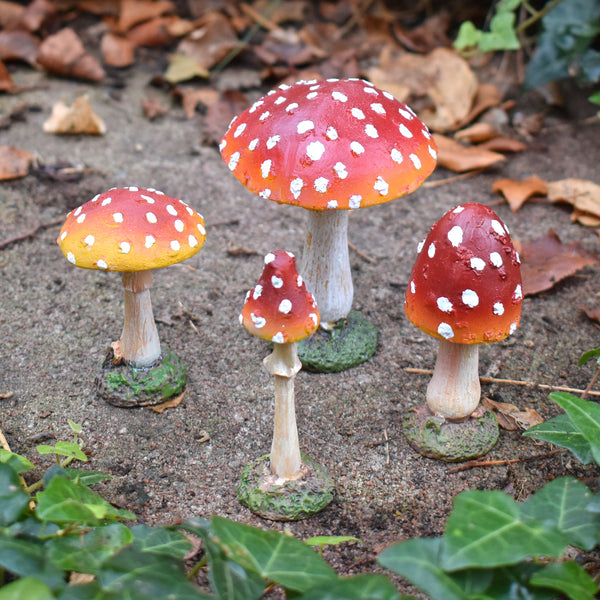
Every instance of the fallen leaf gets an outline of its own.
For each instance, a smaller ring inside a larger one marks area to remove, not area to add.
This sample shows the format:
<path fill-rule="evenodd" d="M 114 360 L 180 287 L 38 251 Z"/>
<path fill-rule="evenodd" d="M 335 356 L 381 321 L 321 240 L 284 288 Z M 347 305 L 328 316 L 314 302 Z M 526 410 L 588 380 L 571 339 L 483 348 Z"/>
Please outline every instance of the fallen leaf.
<path fill-rule="evenodd" d="M 135 25 L 173 11 L 174 7 L 173 3 L 168 0 L 122 0 L 121 4 L 121 8 L 117 25 L 118 30 L 122 33 L 125 33 Z"/>
<path fill-rule="evenodd" d="M 187 81 L 196 77 L 209 78 L 210 72 L 204 68 L 192 57 L 182 54 L 174 54 L 170 56 L 170 62 L 164 77 L 166 81 L 173 84 Z"/>
<path fill-rule="evenodd" d="M 466 171 L 485 168 L 497 163 L 505 160 L 505 157 L 501 154 L 482 149 L 477 146 L 465 146 L 454 140 L 440 134 L 432 134 L 435 140 L 438 148 L 438 164 L 455 172 L 461 173 Z"/>
<path fill-rule="evenodd" d="M 59 75 L 89 80 L 98 82 L 104 78 L 105 74 L 103 69 L 98 61 L 86 52 L 81 41 L 75 32 L 68 27 L 45 39 L 39 48 L 37 58 L 38 62 L 46 69 L 51 72 Z"/>
<path fill-rule="evenodd" d="M 34 159 L 34 155 L 27 151 L 13 146 L 5 145 L 0 147 L 0 180 L 6 180 L 20 178 L 25 176 L 29 173 L 29 168 Z"/>
<path fill-rule="evenodd" d="M 550 289 L 559 281 L 575 273 L 582 268 L 596 264 L 599 260 L 596 256 L 584 250 L 577 241 L 570 244 L 563 244 L 554 230 L 550 229 L 543 237 L 527 242 L 522 242 L 520 251 L 522 260 L 521 271 L 523 292 L 525 296 L 536 294 Z"/>
<path fill-rule="evenodd" d="M 53 107 L 51 116 L 43 123 L 43 130 L 48 133 L 59 134 L 79 134 L 102 135 L 107 131 L 104 123 L 100 117 L 94 113 L 87 94 L 76 98 L 71 107 L 62 102 L 56 103 Z"/>
<path fill-rule="evenodd" d="M 530 198 L 538 195 L 545 196 L 547 192 L 547 183 L 537 176 L 533 175 L 521 181 L 505 178 L 497 180 L 492 184 L 492 191 L 503 195 L 507 201 L 512 211 L 515 212 Z"/>
<path fill-rule="evenodd" d="M 548 199 L 552 202 L 565 202 L 571 204 L 574 208 L 582 213 L 586 213 L 600 217 L 600 185 L 594 183 L 590 181 L 572 178 L 548 183 Z"/>
<path fill-rule="evenodd" d="M 464 141 L 472 144 L 486 141 L 499 136 L 499 132 L 491 123 L 479 122 L 460 130 L 454 134 L 454 138 L 458 141 Z"/>
<path fill-rule="evenodd" d="M 168 400 L 163 403 L 156 405 L 149 406 L 150 409 L 159 414 L 162 414 L 166 409 L 170 408 L 174 408 L 178 406 L 182 401 L 186 394 L 186 390 L 179 395 Z"/>
<path fill-rule="evenodd" d="M 165 45 L 171 42 L 176 38 L 184 36 L 194 29 L 194 24 L 187 20 L 182 19 L 173 15 L 173 16 L 158 17 L 135 26 L 126 33 L 127 38 L 139 46 L 155 47 Z"/>
<path fill-rule="evenodd" d="M 486 141 L 478 145 L 480 148 L 496 152 L 520 152 L 527 149 L 527 145 L 517 139 L 500 136 Z"/>
<path fill-rule="evenodd" d="M 102 36 L 100 48 L 102 55 L 103 61 L 107 64 L 111 66 L 120 68 L 129 66 L 134 63 L 134 56 L 135 46 L 134 42 L 127 38 L 108 32 Z"/>
<path fill-rule="evenodd" d="M 593 308 L 589 308 L 586 306 L 582 306 L 581 308 L 589 319 L 598 323 L 600 323 L 600 305 L 599 307 L 596 301 Z"/>
<path fill-rule="evenodd" d="M 37 38 L 27 31 L 15 30 L 17 31 L 0 31 L 0 60 L 7 62 L 16 61 L 23 61 L 35 67 L 37 64 L 37 56 L 40 43 Z"/>
<path fill-rule="evenodd" d="M 216 104 L 219 100 L 220 95 L 218 91 L 210 88 L 194 89 L 185 89 L 177 88 L 174 93 L 180 97 L 183 109 L 188 119 L 193 117 L 196 111 L 196 107 L 201 104 L 207 107 Z"/>
<path fill-rule="evenodd" d="M 150 96 L 150 97 L 142 99 L 142 107 L 145 115 L 149 120 L 153 120 L 160 116 L 164 115 L 168 111 L 159 101 L 155 96 Z"/>
<path fill-rule="evenodd" d="M 49 0 L 33 0 L 27 7 L 20 20 L 20 26 L 29 31 L 33 32 L 38 30 L 57 10 Z"/>
<path fill-rule="evenodd" d="M 575 209 L 571 215 L 571 222 L 578 222 L 584 226 L 593 227 L 600 227 L 600 217 L 596 215 Z"/>
<path fill-rule="evenodd" d="M 542 423 L 544 420 L 538 412 L 530 408 L 520 409 L 516 406 L 510 403 L 498 402 L 483 396 L 481 403 L 493 412 L 497 419 L 499 424 L 502 428 L 510 431 L 519 429 L 526 430 L 535 425 Z"/>
<path fill-rule="evenodd" d="M 394 37 L 407 49 L 414 52 L 425 54 L 440 46 L 450 46 L 451 42 L 446 35 L 449 28 L 449 15 L 445 12 L 440 11 L 430 16 L 420 25 L 410 28 L 405 28 L 400 25 L 399 21 L 394 22 L 391 26 Z"/>
<path fill-rule="evenodd" d="M 13 80 L 9 72 L 4 63 L 0 62 L 0 91 L 8 93 L 15 93 L 18 91 L 18 87 Z"/>
<path fill-rule="evenodd" d="M 480 83 L 477 87 L 470 109 L 462 121 L 456 124 L 455 129 L 463 127 L 471 122 L 486 110 L 495 106 L 499 105 L 502 99 L 502 95 L 500 91 L 495 85 L 486 83 Z"/>

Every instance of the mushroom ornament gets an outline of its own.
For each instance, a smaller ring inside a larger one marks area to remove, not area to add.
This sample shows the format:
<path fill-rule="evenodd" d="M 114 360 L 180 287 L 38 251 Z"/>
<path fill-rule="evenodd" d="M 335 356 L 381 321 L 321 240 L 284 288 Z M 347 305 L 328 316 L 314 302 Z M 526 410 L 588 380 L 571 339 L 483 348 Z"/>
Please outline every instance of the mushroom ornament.
<path fill-rule="evenodd" d="M 295 414 L 294 378 L 301 367 L 297 352 L 297 342 L 310 336 L 319 326 L 319 312 L 313 295 L 307 291 L 304 281 L 297 271 L 293 254 L 281 250 L 266 254 L 264 271 L 256 286 L 248 292 L 240 318 L 241 324 L 252 334 L 273 343 L 273 352 L 263 360 L 266 371 L 274 377 L 275 398 L 274 429 L 271 453 L 251 462 L 244 468 L 237 494 L 239 501 L 264 518 L 289 521 L 305 518 L 321 510 L 332 501 L 334 490 L 333 481 L 327 470 L 300 452 Z"/>
<path fill-rule="evenodd" d="M 353 285 L 349 259 L 347 233 L 349 211 L 386 202 L 415 191 L 435 168 L 437 156 L 436 146 L 425 125 L 409 107 L 367 81 L 356 79 L 329 79 L 324 81 L 301 81 L 290 86 L 282 84 L 257 101 L 232 121 L 220 144 L 222 157 L 238 180 L 257 195 L 279 203 L 302 207 L 308 210 L 308 231 L 304 247 L 301 271 L 309 290 L 314 293 L 321 313 L 321 330 L 298 348 L 304 368 L 323 372 L 340 371 L 366 360 L 375 352 L 378 335 L 374 327 L 356 311 L 352 311 Z"/>
<path fill-rule="evenodd" d="M 181 392 L 185 386 L 185 368 L 176 355 L 170 352 L 162 353 L 158 333 L 153 315 L 149 289 L 153 280 L 152 270 L 170 265 L 186 259 L 198 252 L 205 240 L 204 218 L 183 201 L 168 196 L 153 188 L 124 187 L 111 189 L 95 197 L 68 214 L 57 241 L 64 255 L 71 264 L 82 268 L 121 272 L 124 291 L 124 323 L 121 339 L 111 345 L 96 382 L 100 395 L 112 404 L 125 407 L 155 404 Z"/>
<path fill-rule="evenodd" d="M 502 340 L 515 331 L 519 324 L 523 296 L 522 292 L 519 255 L 514 248 L 507 228 L 492 209 L 477 203 L 465 203 L 450 210 L 433 226 L 425 240 L 419 244 L 417 258 L 413 267 L 406 292 L 405 312 L 412 323 L 428 334 L 440 340 L 434 372 L 427 388 L 426 404 L 409 412 L 404 423 L 404 432 L 412 446 L 424 455 L 448 461 L 459 461 L 483 455 L 497 442 L 498 424 L 492 414 L 480 405 L 480 385 L 478 371 L 479 345 Z"/>

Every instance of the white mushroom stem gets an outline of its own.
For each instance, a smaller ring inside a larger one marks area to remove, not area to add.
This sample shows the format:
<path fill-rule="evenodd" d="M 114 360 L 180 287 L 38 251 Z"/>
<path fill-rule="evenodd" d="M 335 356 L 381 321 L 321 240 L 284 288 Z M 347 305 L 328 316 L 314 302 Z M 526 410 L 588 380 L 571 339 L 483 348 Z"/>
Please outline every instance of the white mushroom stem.
<path fill-rule="evenodd" d="M 153 280 L 152 271 L 142 271 L 138 272 L 124 272 L 122 278 L 124 290 L 124 325 L 120 343 L 121 349 L 125 362 L 133 367 L 140 368 L 152 366 L 160 357 L 161 351 L 159 338 L 153 314 L 149 289 Z"/>
<path fill-rule="evenodd" d="M 281 344 L 275 343 L 272 354 L 266 357 L 263 362 L 265 368 L 270 375 L 274 376 L 275 399 L 274 429 L 271 453 L 271 472 L 281 480 L 290 480 L 298 476 L 301 466 L 301 461 L 295 413 L 294 378 L 301 367 L 295 343 L 287 343 Z"/>
<path fill-rule="evenodd" d="M 321 327 L 327 330 L 332 328 L 338 320 L 346 317 L 351 308 L 353 299 L 353 285 L 350 267 L 347 234 L 348 222 L 348 210 L 330 210 L 318 211 L 310 210 L 308 218 L 308 232 L 304 247 L 301 273 L 306 283 L 306 288 L 314 294 L 321 317 Z"/>
<path fill-rule="evenodd" d="M 428 407 L 432 413 L 452 421 L 460 421 L 470 416 L 479 405 L 481 392 L 478 369 L 478 345 L 453 343 L 441 339 L 433 375 L 428 385 L 426 397 Z"/>

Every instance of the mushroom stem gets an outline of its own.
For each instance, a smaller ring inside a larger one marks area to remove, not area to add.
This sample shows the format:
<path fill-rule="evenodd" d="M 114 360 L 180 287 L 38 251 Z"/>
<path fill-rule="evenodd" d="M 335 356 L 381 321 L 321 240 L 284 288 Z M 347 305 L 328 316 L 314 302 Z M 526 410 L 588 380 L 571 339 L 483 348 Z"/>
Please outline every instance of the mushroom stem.
<path fill-rule="evenodd" d="M 140 368 L 152 366 L 160 357 L 161 351 L 159 338 L 153 314 L 149 288 L 153 280 L 152 271 L 141 271 L 137 272 L 123 272 L 122 278 L 124 290 L 124 325 L 121 340 L 121 349 L 125 362 L 133 367 Z"/>
<path fill-rule="evenodd" d="M 461 344 L 440 340 L 440 344 L 433 375 L 428 385 L 426 397 L 428 407 L 432 413 L 452 421 L 460 421 L 470 416 L 475 410 L 479 404 L 481 391 L 478 370 L 478 344 Z"/>
<path fill-rule="evenodd" d="M 314 294 L 321 317 L 321 328 L 331 330 L 337 321 L 347 316 L 352 306 L 353 294 L 353 285 L 350 267 L 347 234 L 348 222 L 348 210 L 326 210 L 320 211 L 310 210 L 308 218 L 308 232 L 304 247 L 302 273 L 308 290 Z"/>
<path fill-rule="evenodd" d="M 274 431 L 271 452 L 271 471 L 280 479 L 289 480 L 298 475 L 301 467 L 301 459 L 296 422 L 295 411 L 294 379 L 296 374 L 301 368 L 301 364 L 298 358 L 296 343 L 275 343 L 272 354 L 266 357 L 263 362 L 265 368 L 270 375 L 274 376 L 275 398 Z"/>

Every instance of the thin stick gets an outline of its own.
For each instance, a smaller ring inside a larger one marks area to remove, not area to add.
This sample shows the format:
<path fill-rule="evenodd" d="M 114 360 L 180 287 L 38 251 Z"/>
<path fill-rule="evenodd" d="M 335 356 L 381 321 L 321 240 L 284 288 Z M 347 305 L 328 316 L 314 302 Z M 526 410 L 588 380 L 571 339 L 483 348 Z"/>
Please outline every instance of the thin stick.
<path fill-rule="evenodd" d="M 476 170 L 470 171 L 462 174 L 435 181 L 429 181 L 422 184 L 422 187 L 427 188 L 433 188 L 463 180 L 472 177 L 481 173 L 483 169 L 478 169 Z"/>
<path fill-rule="evenodd" d="M 582 394 L 586 392 L 585 390 L 563 386 L 556 386 L 534 382 L 517 380 L 496 378 L 481 376 L 479 380 L 483 383 L 494 383 L 530 387 L 554 391 L 562 391 L 577 394 Z M 410 368 L 405 368 L 405 372 L 426 375 L 432 375 L 433 371 L 428 369 Z M 600 397 L 600 392 L 596 391 L 588 391 L 587 394 Z"/>
<path fill-rule="evenodd" d="M 586 396 L 591 393 L 591 389 L 600 375 L 600 367 L 596 372 L 592 379 L 584 391 L 581 397 L 584 400 Z"/>
<path fill-rule="evenodd" d="M 368 262 L 372 264 L 377 264 L 377 260 L 371 257 L 360 250 L 353 244 L 353 243 L 349 242 L 348 243 L 349 248 L 355 252 L 362 258 Z"/>
<path fill-rule="evenodd" d="M 483 461 L 473 460 L 462 464 L 447 471 L 449 473 L 455 473 L 478 467 L 501 466 L 543 458 L 546 458 L 564 450 L 562 447 L 551 451 L 547 453 L 534 455 L 515 459 L 497 460 L 491 460 Z"/>
<path fill-rule="evenodd" d="M 48 223 L 41 224 L 36 227 L 28 232 L 17 236 L 0 241 L 0 250 L 5 248 L 11 245 L 19 242 L 33 237 L 40 231 L 63 223 L 64 219 L 62 217 L 61 219 Z"/>

